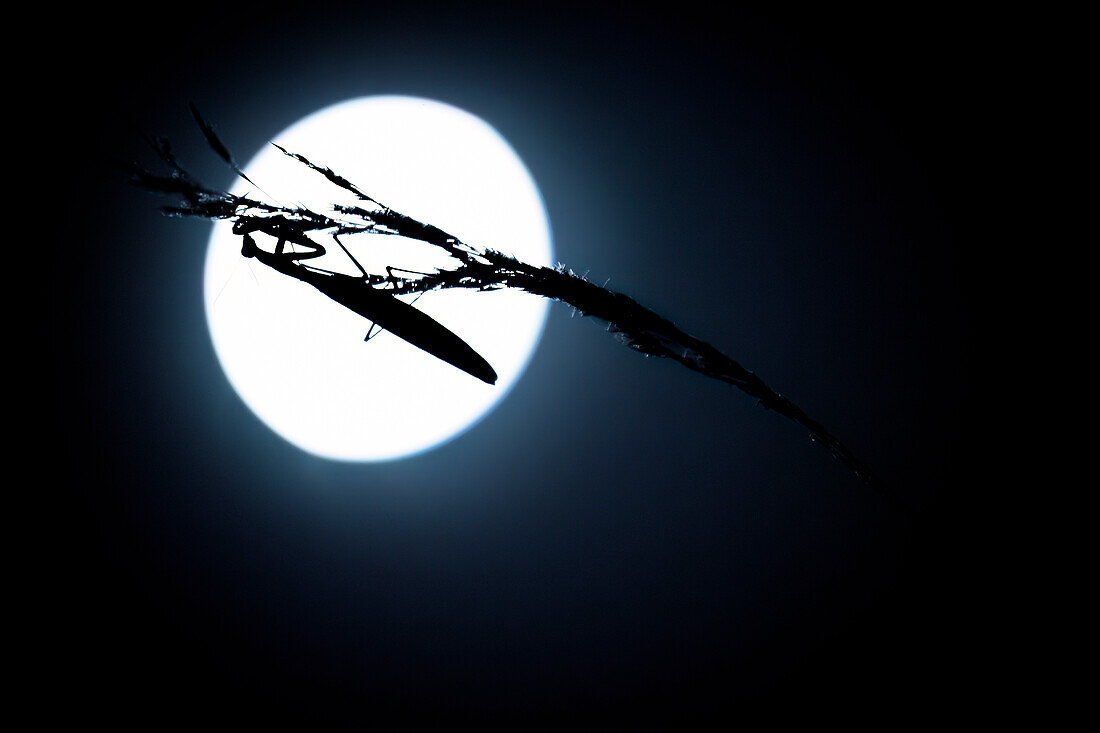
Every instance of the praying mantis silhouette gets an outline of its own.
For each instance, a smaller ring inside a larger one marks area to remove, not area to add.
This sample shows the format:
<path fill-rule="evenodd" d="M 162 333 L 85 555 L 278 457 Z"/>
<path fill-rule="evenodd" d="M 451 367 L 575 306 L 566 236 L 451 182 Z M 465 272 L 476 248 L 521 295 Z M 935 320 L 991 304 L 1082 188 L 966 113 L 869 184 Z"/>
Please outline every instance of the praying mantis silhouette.
<path fill-rule="evenodd" d="M 400 300 L 395 295 L 371 287 L 369 274 L 334 234 L 333 238 L 362 274 L 358 277 L 302 265 L 301 261 L 326 255 L 325 247 L 313 240 L 284 217 L 260 219 L 241 219 L 234 223 L 233 233 L 243 237 L 242 255 L 247 258 L 255 258 L 272 269 L 311 285 L 335 301 L 373 322 L 365 340 L 370 340 L 375 326 L 390 333 L 489 384 L 496 384 L 497 374 L 489 363 L 457 335 L 423 312 Z M 259 247 L 251 235 L 259 230 L 278 240 L 273 253 Z M 305 248 L 304 252 L 285 250 L 288 241 Z"/>
<path fill-rule="evenodd" d="M 330 213 L 318 213 L 302 206 L 283 206 L 202 186 L 178 163 L 165 139 L 146 140 L 171 171 L 168 175 L 154 174 L 135 164 L 119 163 L 135 184 L 150 191 L 182 197 L 180 205 L 161 207 L 165 214 L 233 222 L 233 233 L 242 237 L 242 255 L 310 285 L 333 300 L 372 322 L 366 341 L 377 326 L 488 384 L 496 383 L 497 373 L 472 347 L 437 321 L 395 296 L 451 288 L 485 291 L 509 288 L 565 303 L 577 313 L 601 320 L 627 346 L 646 355 L 669 358 L 702 375 L 730 384 L 757 400 L 759 405 L 803 426 L 813 440 L 895 507 L 908 511 L 908 507 L 836 437 L 787 398 L 772 389 L 761 378 L 707 342 L 694 337 L 626 295 L 592 283 L 561 266 L 555 268 L 530 265 L 499 251 L 474 247 L 435 226 L 418 221 L 384 205 L 332 170 L 272 143 L 279 150 L 358 199 L 362 205 L 332 204 Z M 401 236 L 440 248 L 458 263 L 456 268 L 423 273 L 386 267 L 387 275 L 369 274 L 341 242 L 340 236 L 364 233 Z M 302 264 L 324 255 L 327 249 L 307 234 L 327 232 L 361 273 L 356 277 Z M 251 182 L 192 103 L 191 111 L 211 148 L 244 180 Z M 263 233 L 277 240 L 272 252 L 260 247 L 252 234 Z M 397 271 L 419 277 L 396 277 Z"/>

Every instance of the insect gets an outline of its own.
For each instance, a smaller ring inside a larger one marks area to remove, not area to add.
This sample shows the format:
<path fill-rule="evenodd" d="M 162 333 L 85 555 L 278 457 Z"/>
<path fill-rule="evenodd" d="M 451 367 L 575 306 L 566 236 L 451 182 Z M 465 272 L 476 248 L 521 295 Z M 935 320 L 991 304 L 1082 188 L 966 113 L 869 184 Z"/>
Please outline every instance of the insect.
<path fill-rule="evenodd" d="M 386 330 L 416 347 L 489 384 L 496 384 L 497 374 L 491 365 L 461 338 L 428 315 L 391 294 L 372 287 L 367 272 L 334 234 L 334 239 L 360 271 L 362 276 L 354 276 L 311 267 L 301 262 L 326 255 L 325 247 L 307 236 L 300 228 L 281 216 L 238 219 L 233 226 L 233 233 L 243 237 L 242 255 L 247 258 L 254 258 L 276 271 L 309 284 L 335 301 L 372 322 L 366 341 L 375 327 Z M 268 234 L 277 241 L 274 251 L 269 252 L 258 245 L 252 235 L 257 232 Z M 303 247 L 304 251 L 287 251 L 287 242 Z"/>

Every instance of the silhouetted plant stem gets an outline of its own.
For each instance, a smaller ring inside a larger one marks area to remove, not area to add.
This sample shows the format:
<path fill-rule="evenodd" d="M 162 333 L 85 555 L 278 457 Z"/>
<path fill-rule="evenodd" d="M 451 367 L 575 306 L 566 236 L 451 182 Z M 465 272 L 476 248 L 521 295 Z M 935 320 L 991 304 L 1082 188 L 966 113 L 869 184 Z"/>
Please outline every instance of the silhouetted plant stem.
<path fill-rule="evenodd" d="M 516 289 L 567 304 L 583 315 L 602 320 L 630 347 L 647 355 L 672 359 L 697 373 L 733 385 L 758 401 L 760 405 L 799 424 L 836 459 L 893 504 L 905 508 L 874 473 L 820 423 L 812 419 L 795 404 L 769 387 L 764 381 L 713 346 L 682 331 L 676 325 L 623 294 L 596 285 L 562 268 L 533 266 L 497 251 L 474 247 L 436 227 L 390 209 L 329 168 L 315 164 L 302 155 L 275 145 L 280 151 L 357 198 L 363 205 L 334 204 L 326 214 L 300 207 L 281 206 L 203 187 L 179 165 L 163 138 L 149 142 L 170 171 L 168 175 L 153 174 L 136 165 L 122 164 L 135 184 L 149 190 L 182 198 L 181 204 L 163 208 L 166 214 L 232 221 L 237 233 L 267 232 L 281 241 L 299 242 L 311 250 L 310 258 L 324 253 L 324 247 L 307 233 L 332 237 L 359 269 L 363 269 L 338 238 L 360 234 L 397 235 L 436 246 L 453 258 L 457 267 L 411 277 L 396 277 L 391 269 L 384 275 L 363 272 L 362 278 L 326 273 L 349 280 L 365 294 L 397 295 L 455 288 L 478 290 Z M 261 261 L 288 275 L 316 284 L 326 271 L 302 266 L 298 260 L 307 256 L 281 253 L 262 256 Z M 192 112 L 212 149 L 242 177 L 244 173 L 193 104 Z M 333 287 L 330 280 L 317 285 L 325 292 Z M 415 344 L 439 356 L 430 344 Z M 342 303 L 359 296 L 344 294 Z M 255 243 L 248 239 L 247 244 L 255 255 Z"/>

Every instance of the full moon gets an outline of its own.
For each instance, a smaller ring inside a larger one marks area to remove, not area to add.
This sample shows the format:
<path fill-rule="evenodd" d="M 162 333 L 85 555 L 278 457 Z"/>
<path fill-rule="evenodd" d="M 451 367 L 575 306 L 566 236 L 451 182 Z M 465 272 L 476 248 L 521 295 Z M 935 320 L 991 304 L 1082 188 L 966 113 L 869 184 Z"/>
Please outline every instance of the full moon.
<path fill-rule="evenodd" d="M 548 305 L 536 296 L 510 291 L 480 292 L 457 290 L 427 292 L 414 305 L 451 330 L 487 360 L 499 377 L 491 386 L 384 331 L 365 342 L 371 323 L 308 285 L 241 256 L 242 241 L 229 222 L 217 222 L 210 237 L 204 275 L 205 312 L 216 353 L 231 385 L 260 420 L 288 442 L 316 456 L 346 461 L 379 461 L 411 456 L 437 446 L 463 433 L 494 408 L 520 377 L 538 342 Z M 474 115 L 441 102 L 404 96 L 375 96 L 351 100 L 322 109 L 279 133 L 273 142 L 343 176 L 385 206 L 442 229 L 475 247 L 496 249 L 538 266 L 552 264 L 552 246 L 548 219 L 536 185 L 518 155 L 495 129 Z M 334 204 L 358 204 L 350 194 L 272 146 L 264 146 L 243 169 L 254 185 L 239 179 L 232 193 L 287 206 L 302 204 L 319 213 L 330 213 Z M 421 272 L 458 265 L 439 249 L 401 237 L 359 233 L 341 239 L 366 270 L 383 275 L 387 266 Z M 355 265 L 323 233 L 313 235 L 329 252 L 307 264 L 355 275 Z"/>

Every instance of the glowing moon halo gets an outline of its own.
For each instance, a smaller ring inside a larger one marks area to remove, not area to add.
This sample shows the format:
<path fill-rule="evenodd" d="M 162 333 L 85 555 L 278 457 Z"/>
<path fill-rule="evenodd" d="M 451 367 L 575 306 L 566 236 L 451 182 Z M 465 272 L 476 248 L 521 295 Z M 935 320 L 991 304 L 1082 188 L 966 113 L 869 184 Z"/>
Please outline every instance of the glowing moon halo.
<path fill-rule="evenodd" d="M 458 290 L 426 293 L 415 304 L 471 345 L 498 373 L 497 385 L 488 385 L 385 332 L 364 343 L 370 323 L 311 287 L 241 256 L 241 238 L 232 234 L 229 222 L 218 222 L 209 241 L 204 278 L 206 313 L 215 351 L 229 381 L 249 408 L 278 435 L 307 452 L 330 459 L 372 461 L 405 457 L 428 450 L 462 433 L 490 411 L 518 379 L 537 344 L 548 305 L 534 296 L 508 291 L 480 293 Z M 389 207 L 440 228 L 475 246 L 501 250 L 533 264 L 549 265 L 553 258 L 548 220 L 536 185 L 515 152 L 491 126 L 471 114 L 437 101 L 399 96 L 358 98 L 319 110 L 280 133 L 272 141 L 340 174 Z M 266 146 L 243 169 L 262 191 L 241 180 L 232 188 L 233 193 L 328 213 L 334 203 L 355 204 L 355 198 L 271 146 Z M 398 237 L 358 233 L 341 239 L 368 271 L 382 273 L 386 265 L 420 271 L 458 265 L 433 247 Z M 355 275 L 354 267 L 324 233 L 315 236 L 330 253 L 307 264 Z"/>

